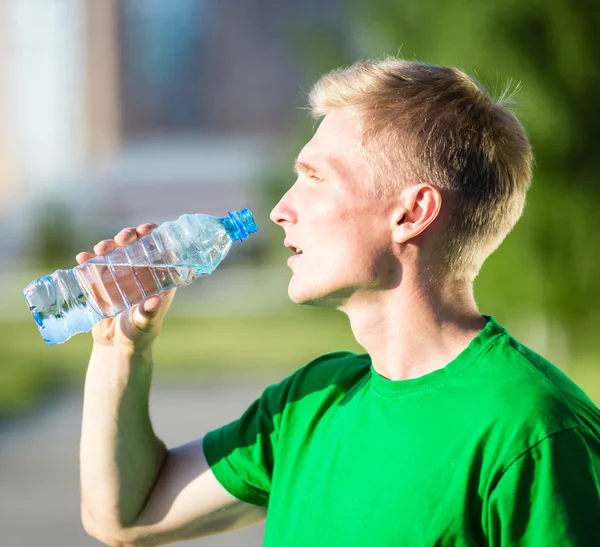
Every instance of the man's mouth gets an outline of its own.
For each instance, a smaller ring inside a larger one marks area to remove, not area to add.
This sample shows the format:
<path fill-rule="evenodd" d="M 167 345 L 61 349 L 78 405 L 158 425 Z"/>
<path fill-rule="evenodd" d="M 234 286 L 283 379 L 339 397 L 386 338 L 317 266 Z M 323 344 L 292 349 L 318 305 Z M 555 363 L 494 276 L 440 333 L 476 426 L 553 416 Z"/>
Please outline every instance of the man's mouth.
<path fill-rule="evenodd" d="M 285 244 L 286 248 L 290 249 L 294 254 L 288 258 L 287 262 L 289 266 L 290 265 L 297 260 L 298 260 L 299 256 L 303 254 L 303 252 L 300 248 L 293 244 L 288 241 L 285 241 Z"/>
<path fill-rule="evenodd" d="M 289 264 L 294 261 L 299 259 L 299 257 L 303 254 L 301 250 L 299 249 L 294 249 L 294 254 L 289 257 L 287 262 Z"/>
<path fill-rule="evenodd" d="M 286 240 L 284 243 L 285 247 L 291 250 L 296 254 L 294 255 L 298 255 L 302 254 L 303 251 L 298 247 L 291 243 Z"/>

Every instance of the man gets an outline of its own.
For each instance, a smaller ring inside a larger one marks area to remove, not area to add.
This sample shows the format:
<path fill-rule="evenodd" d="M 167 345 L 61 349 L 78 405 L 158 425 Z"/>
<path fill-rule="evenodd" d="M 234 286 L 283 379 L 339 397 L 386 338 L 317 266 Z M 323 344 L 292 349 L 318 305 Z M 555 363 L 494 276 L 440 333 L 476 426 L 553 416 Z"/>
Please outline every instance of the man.
<path fill-rule="evenodd" d="M 309 95 L 313 114 L 323 122 L 296 159 L 297 180 L 273 210 L 270 218 L 285 230 L 285 245 L 291 249 L 289 296 L 295 303 L 338 308 L 348 316 L 355 337 L 368 353 L 335 352 L 319 357 L 264 393 L 238 420 L 184 446 L 169 451 L 155 435 L 148 414 L 152 347 L 173 294 L 148 299 L 142 306 L 96 326 L 85 391 L 81 452 L 83 523 L 90 534 L 112 545 L 158 545 L 247 526 L 266 518 L 265 546 L 343 546 L 600 545 L 600 412 L 587 396 L 554 366 L 515 340 L 494 318 L 480 314 L 473 296 L 473 281 L 486 257 L 496 249 L 521 215 L 530 181 L 532 156 L 527 136 L 515 116 L 499 101 L 494 101 L 478 83 L 456 69 L 392 59 L 364 63 L 323 76 Z M 143 225 L 96 245 L 98 255 L 149 233 L 154 225 Z M 80 263 L 94 255 L 82 252 Z"/>

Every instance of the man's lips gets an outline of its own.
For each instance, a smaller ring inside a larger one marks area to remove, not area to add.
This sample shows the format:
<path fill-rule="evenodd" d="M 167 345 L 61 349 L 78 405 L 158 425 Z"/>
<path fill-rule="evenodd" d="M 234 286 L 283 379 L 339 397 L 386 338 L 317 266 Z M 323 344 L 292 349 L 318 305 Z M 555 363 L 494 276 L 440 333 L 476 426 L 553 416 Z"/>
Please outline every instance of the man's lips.
<path fill-rule="evenodd" d="M 295 254 L 291 256 L 290 256 L 287 261 L 287 264 L 290 265 L 296 261 L 301 257 L 301 254 Z"/>
<path fill-rule="evenodd" d="M 295 253 L 298 254 L 302 254 L 302 250 L 296 245 L 290 241 L 286 239 L 284 242 L 285 247 L 291 250 Z"/>

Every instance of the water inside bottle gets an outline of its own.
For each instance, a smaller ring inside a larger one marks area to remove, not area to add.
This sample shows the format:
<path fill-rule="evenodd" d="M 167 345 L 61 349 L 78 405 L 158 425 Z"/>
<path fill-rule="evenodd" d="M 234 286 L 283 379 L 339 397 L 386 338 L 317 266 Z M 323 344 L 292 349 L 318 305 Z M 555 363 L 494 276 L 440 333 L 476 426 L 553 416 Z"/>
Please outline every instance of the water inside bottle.
<path fill-rule="evenodd" d="M 180 286 L 188 285 L 199 276 L 208 275 L 211 271 L 209 267 L 192 264 L 160 264 L 140 266 L 117 264 L 96 263 L 88 262 L 69 271 L 59 270 L 52 276 L 47 276 L 34 281 L 24 289 L 24 295 L 34 318 L 45 341 L 51 345 L 63 342 L 75 334 L 90 330 L 93 324 L 105 317 L 113 317 L 131 306 L 139 303 L 147 297 Z"/>
<path fill-rule="evenodd" d="M 115 316 L 133 305 L 138 304 L 148 297 L 173 288 L 189 285 L 199 276 L 207 275 L 211 272 L 205 267 L 195 264 L 158 264 L 138 266 L 133 266 L 129 264 L 117 264 L 95 263 L 88 262 L 77 272 L 79 280 L 84 282 L 85 287 L 91 296 L 90 302 L 93 307 L 98 306 L 97 312 L 106 317 Z"/>

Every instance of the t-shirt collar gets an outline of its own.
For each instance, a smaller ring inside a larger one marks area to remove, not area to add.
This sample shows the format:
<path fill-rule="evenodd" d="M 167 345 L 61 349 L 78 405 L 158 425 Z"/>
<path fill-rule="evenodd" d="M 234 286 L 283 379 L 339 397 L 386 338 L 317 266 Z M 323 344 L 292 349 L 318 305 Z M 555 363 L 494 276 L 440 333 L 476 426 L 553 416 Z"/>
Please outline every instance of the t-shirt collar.
<path fill-rule="evenodd" d="M 482 315 L 487 321 L 485 326 L 461 353 L 453 360 L 444 367 L 414 379 L 400 380 L 391 380 L 380 375 L 374 368 L 372 362 L 370 366 L 371 377 L 370 384 L 373 390 L 383 396 L 395 398 L 433 390 L 445 384 L 471 366 L 477 359 L 483 350 L 495 339 L 506 331 L 492 316 Z"/>

